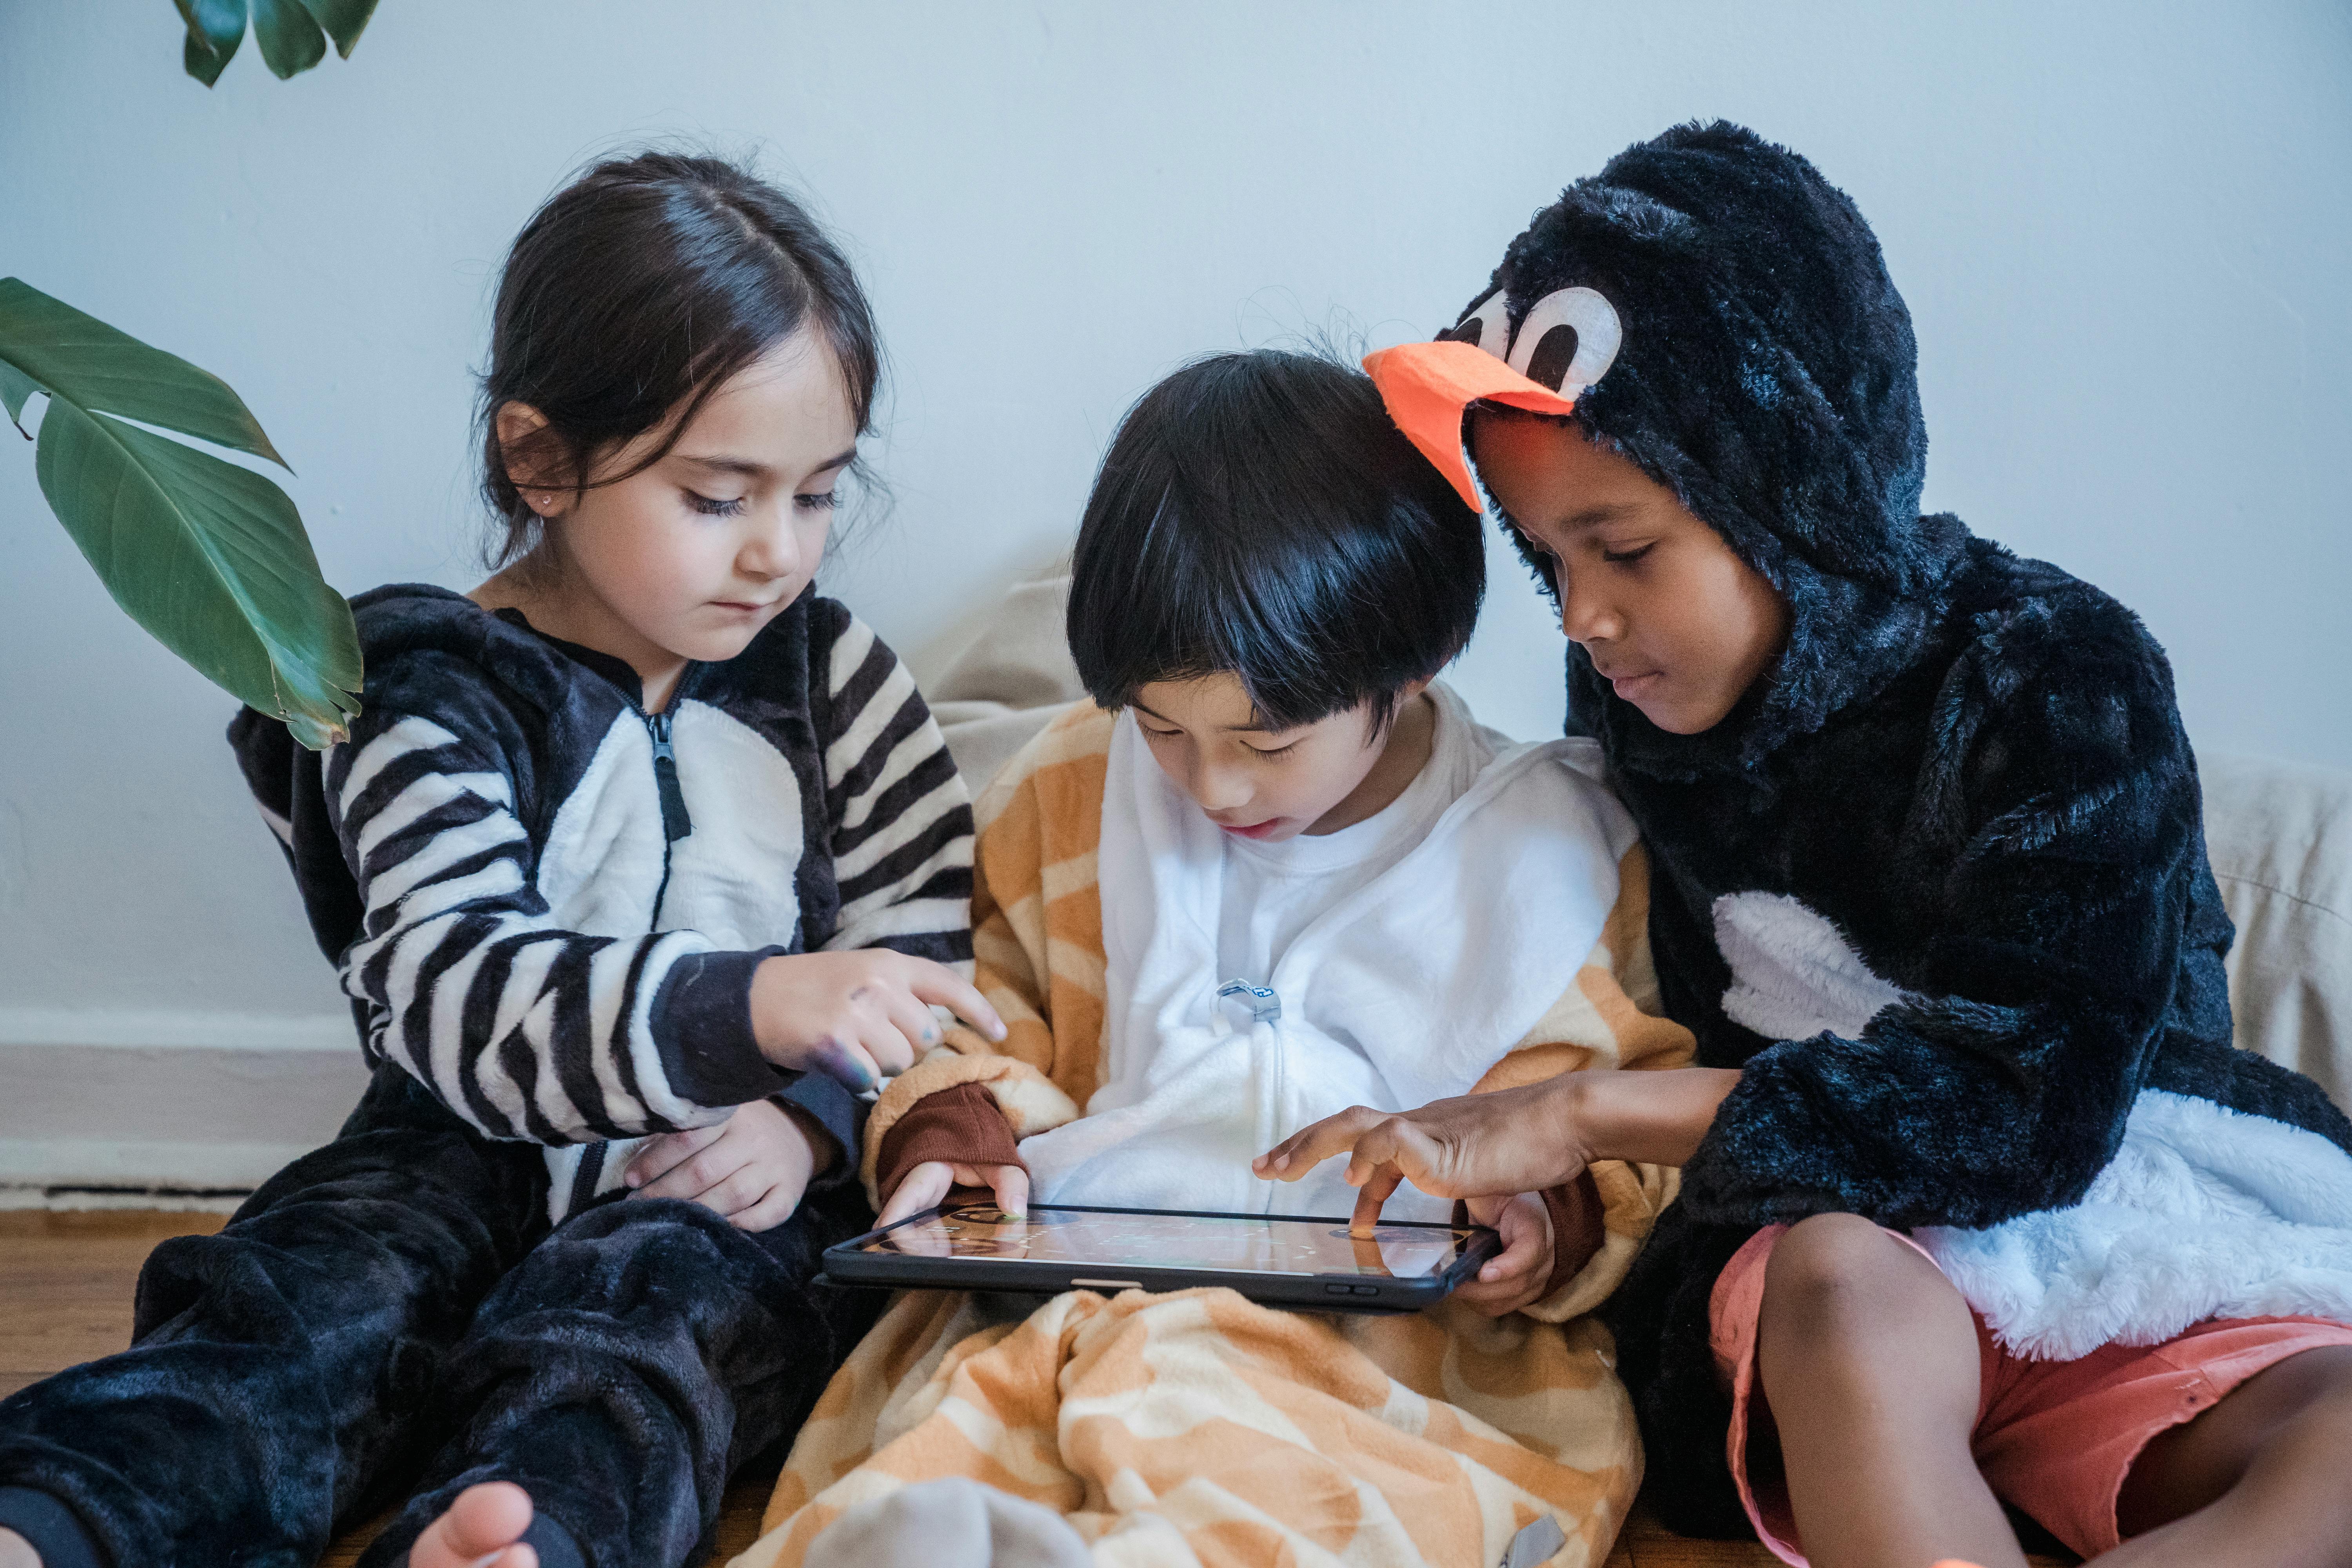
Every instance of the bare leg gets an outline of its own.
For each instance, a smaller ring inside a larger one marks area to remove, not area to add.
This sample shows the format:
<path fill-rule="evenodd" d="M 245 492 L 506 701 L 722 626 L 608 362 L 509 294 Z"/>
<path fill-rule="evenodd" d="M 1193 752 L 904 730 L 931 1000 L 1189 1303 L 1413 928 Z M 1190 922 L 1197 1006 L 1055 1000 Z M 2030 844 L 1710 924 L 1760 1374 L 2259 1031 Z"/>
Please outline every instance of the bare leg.
<path fill-rule="evenodd" d="M 538 1568 L 539 1557 L 532 1546 L 519 1543 L 534 1515 L 530 1500 L 523 1489 L 509 1482 L 489 1482 L 470 1487 L 457 1496 L 446 1513 L 433 1522 L 409 1549 L 409 1568 Z"/>
<path fill-rule="evenodd" d="M 1759 1373 L 1779 1435 L 1793 1508 L 1806 1555 L 1819 1568 L 1880 1568 L 1959 1557 L 1990 1568 L 2024 1568 L 2022 1551 L 1971 1455 L 1970 1437 L 1979 1399 L 1979 1350 L 1972 1315 L 1956 1289 L 1916 1250 L 1856 1215 L 1824 1214 L 1801 1222 L 1779 1241 L 1769 1263 L 1759 1326 Z"/>
<path fill-rule="evenodd" d="M 2268 1367 L 2192 1420 L 2153 1438 L 2127 1477 L 2117 1500 L 2117 1518 L 2126 1542 L 2099 1561 L 2119 1568 L 2345 1568 L 2352 1563 L 2352 1486 L 2346 1481 L 2346 1454 L 2352 1451 L 2352 1346 L 2307 1351 Z"/>

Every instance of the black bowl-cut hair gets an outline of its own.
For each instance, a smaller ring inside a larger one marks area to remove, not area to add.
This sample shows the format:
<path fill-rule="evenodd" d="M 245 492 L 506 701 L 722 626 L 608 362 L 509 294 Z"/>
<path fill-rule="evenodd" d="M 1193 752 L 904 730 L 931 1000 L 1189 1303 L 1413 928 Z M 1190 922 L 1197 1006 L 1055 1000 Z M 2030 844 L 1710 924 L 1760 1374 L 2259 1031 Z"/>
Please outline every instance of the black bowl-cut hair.
<path fill-rule="evenodd" d="M 1141 397 L 1125 416 L 1093 485 L 1076 544 L 1066 634 L 1082 682 L 1097 704 L 1117 710 L 1150 683 L 1234 673 L 1269 730 L 1289 729 L 1369 703 L 1374 734 L 1389 723 L 1403 687 L 1441 671 L 1471 637 L 1484 593 L 1485 558 L 1480 519 L 1391 422 L 1370 379 L 1352 367 L 1306 353 L 1263 350 L 1203 357 L 1171 374 Z"/>

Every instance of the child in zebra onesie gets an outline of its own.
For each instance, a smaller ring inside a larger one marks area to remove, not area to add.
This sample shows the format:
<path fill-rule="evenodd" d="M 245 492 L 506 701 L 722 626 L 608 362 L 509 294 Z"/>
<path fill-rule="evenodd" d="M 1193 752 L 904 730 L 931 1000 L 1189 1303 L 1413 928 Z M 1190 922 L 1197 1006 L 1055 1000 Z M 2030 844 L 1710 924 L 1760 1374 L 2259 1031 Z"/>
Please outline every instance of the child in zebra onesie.
<path fill-rule="evenodd" d="M 353 602 L 367 667 L 363 710 L 345 741 L 316 758 L 252 710 L 231 728 L 242 766 L 294 869 L 316 937 L 340 970 L 374 1079 L 336 1140 L 269 1180 L 218 1235 L 166 1242 L 142 1272 L 133 1347 L 26 1390 L 0 1406 L 0 1561 L 60 1567 L 315 1562 L 335 1527 L 408 1496 L 365 1563 L 679 1565 L 706 1549 L 730 1469 L 788 1436 L 872 1314 L 864 1299 L 810 1286 L 822 1248 L 871 1224 L 857 1176 L 862 1092 L 936 1037 L 935 1002 L 993 1034 L 996 1016 L 966 982 L 971 827 L 967 795 L 907 671 L 863 624 L 810 586 L 873 399 L 878 353 L 863 293 L 837 250 L 790 199 L 722 162 L 652 155 L 601 165 L 548 203 L 518 239 L 501 281 L 484 399 L 486 491 L 508 527 L 504 569 L 467 596 L 410 584 Z"/>

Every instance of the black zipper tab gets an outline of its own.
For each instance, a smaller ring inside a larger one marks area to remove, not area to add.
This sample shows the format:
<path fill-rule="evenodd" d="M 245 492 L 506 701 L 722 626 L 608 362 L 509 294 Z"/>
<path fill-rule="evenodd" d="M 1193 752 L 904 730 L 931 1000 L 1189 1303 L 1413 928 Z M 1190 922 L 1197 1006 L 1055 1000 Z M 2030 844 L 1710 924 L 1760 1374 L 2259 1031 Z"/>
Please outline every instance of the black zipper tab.
<path fill-rule="evenodd" d="M 692 824 L 678 779 L 671 735 L 671 717 L 667 711 L 648 716 L 646 721 L 652 739 L 655 776 L 661 807 L 666 840 L 673 842 L 691 835 Z"/>

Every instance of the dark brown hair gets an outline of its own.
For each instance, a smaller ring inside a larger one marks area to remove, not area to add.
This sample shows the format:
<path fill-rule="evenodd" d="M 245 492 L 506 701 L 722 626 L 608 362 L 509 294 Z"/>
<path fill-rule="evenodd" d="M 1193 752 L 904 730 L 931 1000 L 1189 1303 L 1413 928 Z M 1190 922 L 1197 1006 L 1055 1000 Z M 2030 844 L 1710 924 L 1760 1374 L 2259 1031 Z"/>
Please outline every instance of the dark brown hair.
<path fill-rule="evenodd" d="M 880 372 L 879 343 L 866 296 L 843 253 L 800 204 L 737 164 L 716 157 L 651 152 L 597 164 L 542 205 L 517 237 L 502 269 L 480 399 L 484 496 L 505 529 L 488 551 L 493 567 L 527 556 L 540 542 L 541 519 L 523 501 L 509 465 L 520 468 L 537 488 L 565 485 L 579 492 L 600 457 L 667 422 L 667 438 L 639 465 L 597 482 L 624 479 L 662 459 L 715 389 L 812 321 L 837 358 L 861 435 L 869 428 Z M 495 426 L 498 409 L 513 401 L 540 411 L 548 423 L 520 451 L 502 448 Z"/>

